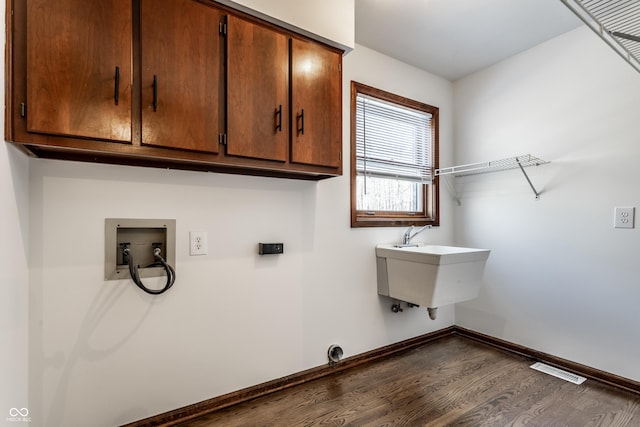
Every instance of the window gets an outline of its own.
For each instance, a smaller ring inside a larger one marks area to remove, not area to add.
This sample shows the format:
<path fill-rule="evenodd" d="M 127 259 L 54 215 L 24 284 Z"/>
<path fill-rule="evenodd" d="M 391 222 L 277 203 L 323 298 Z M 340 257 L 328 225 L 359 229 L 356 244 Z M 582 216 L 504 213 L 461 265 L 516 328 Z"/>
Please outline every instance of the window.
<path fill-rule="evenodd" d="M 433 172 L 438 166 L 438 108 L 351 81 L 351 227 L 381 226 L 439 225 L 438 198 L 438 184 Z"/>

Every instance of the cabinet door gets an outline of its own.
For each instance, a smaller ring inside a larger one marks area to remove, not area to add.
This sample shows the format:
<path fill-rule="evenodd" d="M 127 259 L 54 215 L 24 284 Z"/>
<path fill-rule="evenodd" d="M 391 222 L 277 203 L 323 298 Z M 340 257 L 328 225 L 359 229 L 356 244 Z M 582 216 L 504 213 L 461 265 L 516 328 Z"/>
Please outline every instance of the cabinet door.
<path fill-rule="evenodd" d="M 289 131 L 289 101 L 288 96 L 289 68 L 288 36 L 275 31 L 231 15 L 228 17 L 227 48 L 227 81 L 228 93 L 227 116 L 227 154 L 232 155 L 274 160 L 286 161 Z"/>
<path fill-rule="evenodd" d="M 142 144 L 214 153 L 218 153 L 218 136 L 220 132 L 220 106 L 223 83 L 221 69 L 223 52 L 221 48 L 222 39 L 218 30 L 221 17 L 219 10 L 193 0 L 141 0 L 141 75 Z"/>
<path fill-rule="evenodd" d="M 293 112 L 291 158 L 292 162 L 340 168 L 341 163 L 342 134 L 341 121 L 341 55 L 337 52 L 324 47 L 317 43 L 292 38 L 291 51 L 292 59 L 292 108 Z"/>
<path fill-rule="evenodd" d="M 132 29 L 132 11 L 131 0 L 104 0 L 98 1 L 76 0 L 28 0 L 27 8 L 27 131 L 117 141 L 131 141 Z"/>

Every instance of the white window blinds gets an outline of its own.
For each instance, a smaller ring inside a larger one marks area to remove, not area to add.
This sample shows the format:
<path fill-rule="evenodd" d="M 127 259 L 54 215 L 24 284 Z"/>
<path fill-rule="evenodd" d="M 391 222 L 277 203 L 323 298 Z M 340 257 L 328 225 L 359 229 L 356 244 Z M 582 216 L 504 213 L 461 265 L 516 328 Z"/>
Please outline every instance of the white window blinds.
<path fill-rule="evenodd" d="M 358 175 L 386 178 L 425 183 L 432 183 L 432 114 L 397 105 L 362 94 L 357 94 L 356 101 L 356 171 Z"/>

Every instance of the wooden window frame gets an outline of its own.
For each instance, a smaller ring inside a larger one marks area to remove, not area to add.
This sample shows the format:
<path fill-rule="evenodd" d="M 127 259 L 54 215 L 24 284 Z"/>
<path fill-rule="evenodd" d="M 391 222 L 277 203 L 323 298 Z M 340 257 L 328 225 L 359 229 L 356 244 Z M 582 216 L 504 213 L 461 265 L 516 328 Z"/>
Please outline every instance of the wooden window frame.
<path fill-rule="evenodd" d="M 374 212 L 357 210 L 357 194 L 356 181 L 357 177 L 356 162 L 356 99 L 358 94 L 363 94 L 402 106 L 426 112 L 432 115 L 432 149 L 433 165 L 434 172 L 439 166 L 439 108 L 428 104 L 404 97 L 353 81 L 351 81 L 351 104 L 350 108 L 351 120 L 351 153 L 350 157 L 351 199 L 351 227 L 404 227 L 414 225 L 418 226 L 425 225 L 439 226 L 439 177 L 434 175 L 432 183 L 422 185 L 423 197 L 422 196 L 423 205 L 421 211 L 413 212 L 394 212 L 384 211 Z"/>

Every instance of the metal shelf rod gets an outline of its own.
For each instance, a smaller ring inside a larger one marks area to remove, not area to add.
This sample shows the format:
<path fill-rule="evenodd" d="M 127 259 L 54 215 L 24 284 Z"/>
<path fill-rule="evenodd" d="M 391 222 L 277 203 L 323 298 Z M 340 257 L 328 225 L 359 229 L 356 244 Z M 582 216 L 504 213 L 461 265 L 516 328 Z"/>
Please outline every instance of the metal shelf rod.
<path fill-rule="evenodd" d="M 524 169 L 524 168 L 518 159 L 517 157 L 516 160 L 520 169 L 524 175 L 529 185 L 534 193 L 536 197 L 536 199 L 539 199 L 540 195 L 540 194 L 536 189 L 532 183 L 528 175 Z"/>

